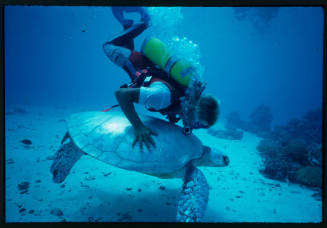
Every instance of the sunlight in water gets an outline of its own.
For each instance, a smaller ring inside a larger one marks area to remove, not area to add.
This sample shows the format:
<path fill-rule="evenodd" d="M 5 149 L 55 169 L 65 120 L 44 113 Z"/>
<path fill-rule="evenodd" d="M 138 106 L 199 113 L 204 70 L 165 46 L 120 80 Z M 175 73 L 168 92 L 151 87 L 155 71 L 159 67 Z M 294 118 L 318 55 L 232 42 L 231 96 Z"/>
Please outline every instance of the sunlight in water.
<path fill-rule="evenodd" d="M 103 127 L 108 133 L 119 134 L 123 133 L 125 131 L 126 127 L 130 125 L 130 122 L 125 118 L 120 117 L 116 117 L 112 119 L 109 122 L 104 124 Z"/>

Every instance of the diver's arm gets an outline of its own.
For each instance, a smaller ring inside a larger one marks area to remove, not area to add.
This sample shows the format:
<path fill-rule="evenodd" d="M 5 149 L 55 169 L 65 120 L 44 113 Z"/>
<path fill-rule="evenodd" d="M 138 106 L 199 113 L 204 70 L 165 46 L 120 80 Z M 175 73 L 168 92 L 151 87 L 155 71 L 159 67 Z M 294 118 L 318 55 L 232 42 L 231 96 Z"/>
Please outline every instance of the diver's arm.
<path fill-rule="evenodd" d="M 116 99 L 117 99 L 121 108 L 125 115 L 131 123 L 133 125 L 134 129 L 137 129 L 144 126 L 142 122 L 136 112 L 134 106 L 133 102 L 137 103 L 139 99 L 140 89 L 138 88 L 121 88 L 115 92 Z"/>
<path fill-rule="evenodd" d="M 121 108 L 125 115 L 131 123 L 134 128 L 135 139 L 133 143 L 133 147 L 138 141 L 140 144 L 140 148 L 142 151 L 143 147 L 143 142 L 150 151 L 150 146 L 151 144 L 154 148 L 155 147 L 155 143 L 151 135 L 156 135 L 158 134 L 145 126 L 144 125 L 137 114 L 134 107 L 133 102 L 138 102 L 140 93 L 140 89 L 138 88 L 120 88 L 119 90 L 115 92 L 115 95 L 118 101 Z"/>

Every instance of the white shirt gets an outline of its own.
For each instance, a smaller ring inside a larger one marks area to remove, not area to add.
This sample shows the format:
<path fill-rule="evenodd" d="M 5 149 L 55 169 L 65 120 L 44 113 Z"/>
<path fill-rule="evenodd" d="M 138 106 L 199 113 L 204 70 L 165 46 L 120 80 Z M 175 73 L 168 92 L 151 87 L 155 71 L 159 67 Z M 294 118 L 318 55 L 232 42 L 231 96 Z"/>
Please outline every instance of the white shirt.
<path fill-rule="evenodd" d="M 140 87 L 139 105 L 140 104 L 144 104 L 147 109 L 151 109 L 160 110 L 168 107 L 171 103 L 171 93 L 169 89 L 164 83 L 160 82 L 152 82 L 149 87 Z"/>

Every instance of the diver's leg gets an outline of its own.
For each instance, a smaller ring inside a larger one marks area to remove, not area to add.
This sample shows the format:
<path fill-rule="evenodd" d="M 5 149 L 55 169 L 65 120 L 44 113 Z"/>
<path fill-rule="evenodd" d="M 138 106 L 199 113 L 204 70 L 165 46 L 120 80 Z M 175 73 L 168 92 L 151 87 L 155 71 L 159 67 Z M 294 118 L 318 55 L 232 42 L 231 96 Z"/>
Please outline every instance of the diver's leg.
<path fill-rule="evenodd" d="M 113 44 L 109 42 L 108 42 L 104 44 L 103 47 L 104 52 L 109 59 L 110 60 L 115 64 L 120 67 L 123 67 L 129 59 L 130 56 L 132 52 L 131 50 L 124 47 L 118 46 Z"/>
<path fill-rule="evenodd" d="M 134 50 L 134 41 L 133 43 L 134 38 L 141 34 L 147 27 L 148 26 L 144 23 L 137 23 L 139 24 L 135 24 L 126 30 L 125 30 L 120 34 L 114 38 L 110 41 L 107 43 L 110 43 L 114 45 L 119 46 L 125 47 L 129 49 Z"/>
<path fill-rule="evenodd" d="M 121 67 L 127 72 L 130 77 L 131 81 L 135 81 L 135 74 L 136 70 L 130 59 L 130 58 L 132 51 L 129 49 L 111 44 L 112 43 L 108 42 L 103 45 L 103 49 L 107 57 L 115 64 L 120 67 Z"/>
<path fill-rule="evenodd" d="M 129 58 L 131 55 L 131 50 L 134 50 L 134 38 L 140 34 L 148 27 L 149 23 L 149 17 L 146 11 L 141 7 L 111 7 L 114 15 L 120 23 L 124 26 L 125 30 L 120 34 L 111 40 L 103 44 L 103 49 L 105 53 L 110 60 L 117 65 L 121 67 L 127 72 L 133 82 L 135 79 L 135 74 L 134 76 L 136 70 L 131 62 Z M 123 11 L 134 12 L 140 12 L 143 22 L 129 26 L 129 22 L 125 19 L 123 15 Z"/>
<path fill-rule="evenodd" d="M 114 16 L 124 28 L 124 32 L 123 32 L 110 41 L 109 42 L 117 46 L 120 46 L 125 47 L 129 49 L 134 50 L 134 43 L 133 39 L 145 30 L 149 25 L 150 18 L 146 10 L 142 7 L 112 7 L 112 12 Z M 126 12 L 138 12 L 141 16 L 142 23 L 134 24 L 133 20 L 127 19 L 126 19 L 123 14 L 124 10 Z"/>

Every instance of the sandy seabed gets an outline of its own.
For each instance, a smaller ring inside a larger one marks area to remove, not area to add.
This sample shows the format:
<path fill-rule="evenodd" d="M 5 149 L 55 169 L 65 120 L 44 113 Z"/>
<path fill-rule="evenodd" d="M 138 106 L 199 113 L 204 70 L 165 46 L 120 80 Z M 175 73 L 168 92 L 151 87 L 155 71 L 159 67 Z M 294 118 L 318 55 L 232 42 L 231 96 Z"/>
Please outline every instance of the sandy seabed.
<path fill-rule="evenodd" d="M 59 147 L 61 139 L 66 131 L 65 119 L 71 114 L 82 111 L 95 111 L 84 108 L 32 106 L 6 106 L 5 125 L 5 166 L 5 222 L 12 222 L 170 222 L 174 222 L 176 215 L 176 205 L 181 190 L 182 180 L 178 179 L 161 179 L 136 172 L 128 171 L 111 166 L 88 156 L 83 156 L 72 169 L 70 174 L 63 183 L 57 184 L 52 181 L 52 175 L 49 170 L 52 163 L 52 157 Z M 229 140 L 219 139 L 208 134 L 206 129 L 193 131 L 206 145 L 220 149 L 226 152 L 230 159 L 230 166 L 220 168 L 200 167 L 206 177 L 210 187 L 209 204 L 202 222 L 282 222 L 293 223 L 322 222 L 322 200 L 316 197 L 317 190 L 294 184 L 267 179 L 258 172 L 262 161 L 255 147 L 261 139 L 255 135 L 245 132 L 242 140 Z M 20 141 L 26 139 L 31 140 L 32 144 L 28 146 Z M 25 190 L 17 187 L 25 181 Z M 222 124 L 218 123 L 215 128 L 223 128 Z"/>

